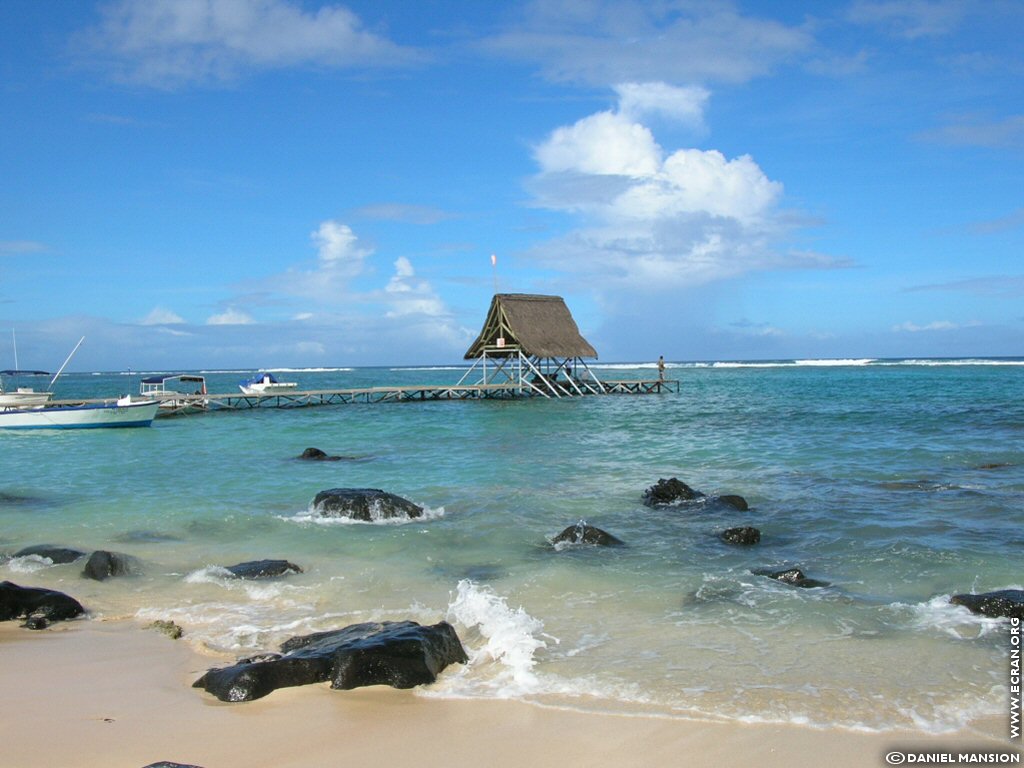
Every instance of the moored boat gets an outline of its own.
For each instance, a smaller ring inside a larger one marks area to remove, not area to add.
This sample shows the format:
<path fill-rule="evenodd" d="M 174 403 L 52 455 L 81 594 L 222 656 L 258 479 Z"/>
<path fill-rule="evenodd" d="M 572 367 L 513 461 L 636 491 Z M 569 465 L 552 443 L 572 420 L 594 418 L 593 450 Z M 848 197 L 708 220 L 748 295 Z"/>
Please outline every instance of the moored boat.
<path fill-rule="evenodd" d="M 244 394 L 251 395 L 267 395 L 286 394 L 297 390 L 297 382 L 288 382 L 280 381 L 270 373 L 261 373 L 250 379 L 245 380 L 239 385 L 240 389 Z"/>
<path fill-rule="evenodd" d="M 38 391 L 30 387 L 17 386 L 12 389 L 4 386 L 3 377 L 44 376 L 50 375 L 43 371 L 8 369 L 0 372 L 0 410 L 11 408 L 33 407 L 46 404 L 54 397 L 52 391 Z"/>
<path fill-rule="evenodd" d="M 34 407 L 11 409 L 0 411 L 0 429 L 77 429 L 123 427 L 143 427 L 150 426 L 156 414 L 159 403 L 155 400 L 132 400 L 129 396 L 113 402 L 77 404 L 52 404 Z"/>

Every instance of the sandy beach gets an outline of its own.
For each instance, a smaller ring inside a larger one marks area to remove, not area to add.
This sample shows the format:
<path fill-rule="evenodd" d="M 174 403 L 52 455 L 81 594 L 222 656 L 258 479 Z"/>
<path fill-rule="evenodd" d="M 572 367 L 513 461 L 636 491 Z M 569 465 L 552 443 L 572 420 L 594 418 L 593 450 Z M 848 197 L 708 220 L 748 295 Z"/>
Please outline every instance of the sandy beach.
<path fill-rule="evenodd" d="M 139 767 L 164 760 L 213 768 L 291 767 L 399 763 L 429 766 L 607 765 L 612 766 L 821 766 L 884 766 L 886 753 L 894 749 L 1007 749 L 1006 723 L 996 719 L 975 724 L 971 731 L 935 737 L 917 733 L 864 733 L 783 725 L 731 724 L 588 713 L 539 707 L 519 702 L 440 700 L 380 687 L 345 692 L 333 691 L 324 684 L 276 691 L 265 699 L 243 704 L 223 704 L 190 685 L 204 670 L 221 662 L 194 652 L 184 640 L 173 640 L 134 621 L 76 621 L 40 632 L 27 631 L 10 622 L 0 627 L 0 653 L 3 659 L 0 692 L 6 713 L 0 722 L 1 764 L 18 768 L 65 766 Z"/>

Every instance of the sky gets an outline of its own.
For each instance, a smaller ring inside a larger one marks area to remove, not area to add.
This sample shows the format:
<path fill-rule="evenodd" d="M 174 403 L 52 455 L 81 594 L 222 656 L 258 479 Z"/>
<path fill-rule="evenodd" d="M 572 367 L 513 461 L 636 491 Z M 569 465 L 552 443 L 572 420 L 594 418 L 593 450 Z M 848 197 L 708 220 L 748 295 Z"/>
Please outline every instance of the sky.
<path fill-rule="evenodd" d="M 459 362 L 481 327 L 494 291 L 561 295 L 603 362 L 716 360 L 1024 355 L 1024 5 L 1016 0 L 849 0 L 845 2 L 609 1 L 480 2 L 379 0 L 1 0 L 0 5 L 0 368 L 20 366 L 55 370 L 82 335 L 87 337 L 68 370 L 148 370 L 446 364 Z"/>

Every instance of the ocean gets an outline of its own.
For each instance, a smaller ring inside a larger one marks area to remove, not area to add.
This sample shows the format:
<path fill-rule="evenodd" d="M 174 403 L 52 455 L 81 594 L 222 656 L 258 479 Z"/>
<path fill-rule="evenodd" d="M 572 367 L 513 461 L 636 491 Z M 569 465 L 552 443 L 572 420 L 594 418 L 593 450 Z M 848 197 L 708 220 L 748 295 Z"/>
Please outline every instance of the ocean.
<path fill-rule="evenodd" d="M 412 695 L 463 698 L 514 698 L 554 707 L 715 720 L 781 722 L 880 731 L 901 728 L 943 733 L 1008 710 L 1008 622 L 979 617 L 947 602 L 956 593 L 1020 587 L 1024 524 L 1024 358 L 964 360 L 839 360 L 668 364 L 668 377 L 680 381 L 679 394 L 495 401 L 400 403 L 214 413 L 158 419 L 150 429 L 0 432 L 0 579 L 63 590 L 83 602 L 93 619 L 175 620 L 213 665 L 275 647 L 291 636 L 373 620 L 450 621 L 471 658 Z M 317 519 L 309 510 L 317 492 L 336 487 L 381 488 L 424 506 L 425 517 L 407 522 L 352 523 Z M 440 367 L 294 370 L 278 375 L 306 390 L 409 383 L 455 383 L 464 368 Z M 55 565 L 37 557 L 11 557 L 21 547 L 42 543 L 126 553 L 140 559 L 142 574 L 99 582 L 81 578 L 82 563 Z M 700 503 L 656 510 L 642 505 L 644 489 L 673 476 L 710 495 L 739 494 L 750 503 L 747 511 Z M 138 390 L 138 375 L 66 373 L 58 383 L 58 397 L 112 396 Z M 223 566 L 265 558 L 290 560 L 303 573 L 266 582 L 228 579 Z M 552 537 L 583 519 L 625 541 L 623 547 L 552 546 Z M 830 586 L 800 590 L 751 572 L 793 567 Z M 652 364 L 594 365 L 603 379 L 653 378 Z M 721 530 L 748 524 L 761 530 L 761 543 L 743 548 L 720 541 Z M 233 392 L 249 372 L 205 371 L 209 392 Z M 295 459 L 308 446 L 344 457 L 336 462 L 302 462 Z"/>

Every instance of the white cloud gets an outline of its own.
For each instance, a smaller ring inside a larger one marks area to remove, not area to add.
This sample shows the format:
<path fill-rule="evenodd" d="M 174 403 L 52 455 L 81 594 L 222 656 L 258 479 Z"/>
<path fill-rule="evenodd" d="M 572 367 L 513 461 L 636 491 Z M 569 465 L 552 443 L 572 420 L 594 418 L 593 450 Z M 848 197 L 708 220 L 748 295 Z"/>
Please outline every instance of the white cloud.
<path fill-rule="evenodd" d="M 606 86 L 624 82 L 664 81 L 669 82 L 743 82 L 771 72 L 778 64 L 813 47 L 813 39 L 805 29 L 770 20 L 741 15 L 730 2 L 651 3 L 644 0 L 596 0 L 592 2 L 533 2 L 525 5 L 520 25 L 484 41 L 483 45 L 494 53 L 538 63 L 548 79 Z"/>
<path fill-rule="evenodd" d="M 880 26 L 885 28 L 895 35 L 911 39 L 939 36 L 947 34 L 956 28 L 969 10 L 969 5 L 961 0 L 860 0 L 849 7 L 848 18 L 855 23 Z"/>
<path fill-rule="evenodd" d="M 959 326 L 949 321 L 936 321 L 923 325 L 919 325 L 909 321 L 892 327 L 893 332 L 908 332 L 945 331 L 957 329 Z"/>
<path fill-rule="evenodd" d="M 625 83 L 613 86 L 619 98 L 619 112 L 632 119 L 639 119 L 647 115 L 662 115 L 683 124 L 697 128 L 703 128 L 705 107 L 711 93 L 699 86 L 681 87 L 672 86 L 663 82 L 649 82 L 645 83 Z"/>
<path fill-rule="evenodd" d="M 322 67 L 402 66 L 422 60 L 422 55 L 366 30 L 355 13 L 340 5 L 326 5 L 311 13 L 289 0 L 117 0 L 102 7 L 100 25 L 78 36 L 81 47 L 111 66 L 117 79 L 161 87 L 193 82 L 230 80 L 248 69 L 264 69 L 310 65 Z"/>
<path fill-rule="evenodd" d="M 0 244 L 0 255 L 9 254 L 18 254 L 39 253 L 47 251 L 47 246 L 42 243 L 34 241 L 2 241 Z"/>
<path fill-rule="evenodd" d="M 813 252 L 801 252 L 777 247 L 792 225 L 779 208 L 784 186 L 768 177 L 749 154 L 730 159 L 718 151 L 687 148 L 666 152 L 656 141 L 651 131 L 620 107 L 619 111 L 598 113 L 553 131 L 533 152 L 541 172 L 530 183 L 536 206 L 578 214 L 581 226 L 560 239 L 537 248 L 533 255 L 559 271 L 569 272 L 595 286 L 664 288 L 705 283 L 755 270 L 795 268 L 829 268 L 841 262 Z M 660 92 L 648 85 L 641 91 L 619 90 L 632 112 L 645 100 L 636 95 Z"/>
<path fill-rule="evenodd" d="M 158 325 L 181 324 L 185 323 L 184 319 L 172 311 L 162 307 L 156 307 L 140 320 L 140 325 Z"/>
<path fill-rule="evenodd" d="M 223 312 L 210 316 L 205 323 L 208 325 L 249 325 L 255 322 L 253 318 L 245 312 L 234 308 L 230 308 Z"/>
<path fill-rule="evenodd" d="M 387 313 L 387 317 L 394 318 L 412 315 L 422 315 L 432 317 L 447 317 L 449 313 L 444 303 L 433 289 L 428 281 L 416 277 L 412 263 L 405 257 L 400 257 L 394 262 L 395 272 L 385 289 L 391 309 Z"/>
<path fill-rule="evenodd" d="M 360 246 L 357 237 L 350 226 L 331 220 L 321 222 L 317 231 L 311 233 L 311 237 L 318 250 L 318 257 L 323 268 L 330 271 L 334 271 L 351 276 L 357 275 L 361 271 L 364 259 L 373 253 L 372 249 Z"/>

